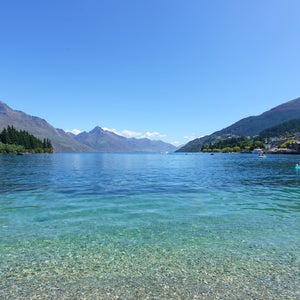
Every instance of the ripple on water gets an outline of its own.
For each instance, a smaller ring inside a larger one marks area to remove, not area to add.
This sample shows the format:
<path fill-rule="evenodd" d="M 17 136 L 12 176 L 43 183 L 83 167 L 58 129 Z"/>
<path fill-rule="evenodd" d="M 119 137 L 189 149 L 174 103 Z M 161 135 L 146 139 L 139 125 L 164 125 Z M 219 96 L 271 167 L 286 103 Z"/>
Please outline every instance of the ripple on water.
<path fill-rule="evenodd" d="M 275 156 L 262 161 L 247 155 L 178 155 L 74 154 L 62 155 L 58 154 L 51 156 L 22 156 L 23 163 L 15 156 L 0 157 L 1 163 L 0 174 L 2 179 L 0 209 L 1 240 L 0 249 L 0 298 L 9 299 L 216 299 L 299 299 L 299 265 L 300 261 L 299 220 L 299 176 L 291 166 L 295 165 L 291 157 Z"/>

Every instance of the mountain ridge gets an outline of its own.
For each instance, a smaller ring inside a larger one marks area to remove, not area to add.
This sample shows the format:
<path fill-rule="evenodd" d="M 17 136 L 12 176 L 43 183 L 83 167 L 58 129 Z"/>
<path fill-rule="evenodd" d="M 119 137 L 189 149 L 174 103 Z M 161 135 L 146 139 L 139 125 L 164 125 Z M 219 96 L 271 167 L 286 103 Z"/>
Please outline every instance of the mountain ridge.
<path fill-rule="evenodd" d="M 257 116 L 250 116 L 242 119 L 225 128 L 224 128 L 209 135 L 199 138 L 197 138 L 189 142 L 179 149 L 178 148 L 177 152 L 196 152 L 200 150 L 204 144 L 213 141 L 216 137 L 221 136 L 225 134 L 229 134 L 243 136 L 253 136 L 258 135 L 261 131 L 266 129 L 280 124 L 293 119 L 300 117 L 300 96 L 299 98 L 293 99 L 272 108 L 264 112 Z"/>
<path fill-rule="evenodd" d="M 170 144 L 166 143 L 162 141 L 156 141 L 144 138 L 139 139 L 133 138 L 128 138 L 121 136 L 109 131 L 105 130 L 98 126 L 88 132 L 83 132 L 73 137 L 81 143 L 90 147 L 100 152 L 108 152 L 106 151 L 115 152 L 172 152 L 176 150 L 176 147 Z"/>
<path fill-rule="evenodd" d="M 173 145 L 160 141 L 154 141 L 147 139 L 141 139 L 127 138 L 105 130 L 98 126 L 89 132 L 84 132 L 77 135 L 67 133 L 63 130 L 52 126 L 44 119 L 34 116 L 29 115 L 21 111 L 10 108 L 7 104 L 0 100 L 0 130 L 1 130 L 10 125 L 19 130 L 25 130 L 38 138 L 42 139 L 46 138 L 50 139 L 56 153 L 57 152 L 174 152 L 177 148 Z"/>
<path fill-rule="evenodd" d="M 88 152 L 93 150 L 84 145 L 82 145 L 68 135 L 61 129 L 55 128 L 51 125 L 45 120 L 41 118 L 34 116 L 29 115 L 21 111 L 10 108 L 7 104 L 0 100 L 0 128 L 1 130 L 7 126 L 11 125 L 20 130 L 25 130 L 36 137 L 41 139 L 46 138 L 50 139 L 53 146 L 56 152 Z"/>

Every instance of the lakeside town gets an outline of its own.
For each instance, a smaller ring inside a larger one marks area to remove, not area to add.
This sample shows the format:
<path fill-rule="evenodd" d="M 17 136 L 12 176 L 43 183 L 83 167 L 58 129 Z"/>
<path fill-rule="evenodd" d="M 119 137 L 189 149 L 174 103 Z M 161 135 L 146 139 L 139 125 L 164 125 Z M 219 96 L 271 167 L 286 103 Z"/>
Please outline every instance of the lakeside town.
<path fill-rule="evenodd" d="M 300 133 L 299 133 L 293 138 L 279 138 L 273 137 L 275 138 L 270 138 L 264 145 L 264 151 L 268 153 L 279 154 L 300 154 Z"/>
<path fill-rule="evenodd" d="M 231 135 L 229 134 L 216 137 L 203 145 L 201 149 L 199 149 L 200 152 L 229 153 L 256 153 L 283 154 L 300 154 L 300 131 L 299 133 L 287 136 L 263 138 L 259 137 L 251 137 Z"/>

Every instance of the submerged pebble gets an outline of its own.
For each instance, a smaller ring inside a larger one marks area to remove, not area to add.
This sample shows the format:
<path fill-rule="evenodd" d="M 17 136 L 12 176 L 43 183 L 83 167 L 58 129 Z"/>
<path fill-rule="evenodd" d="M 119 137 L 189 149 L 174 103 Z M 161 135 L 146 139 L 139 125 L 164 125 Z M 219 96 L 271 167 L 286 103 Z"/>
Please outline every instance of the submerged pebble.
<path fill-rule="evenodd" d="M 29 156 L 26 164 L 19 165 L 16 157 L 2 156 L 0 217 L 1 221 L 0 266 L 0 299 L 150 299 L 273 299 L 300 299 L 299 189 L 299 178 L 289 169 L 288 161 L 292 157 L 269 158 L 263 162 L 246 155 L 221 156 L 189 155 L 105 155 L 97 154 L 75 155 Z M 14 189 L 14 180 L 21 182 L 18 190 Z M 11 170 L 15 159 L 16 163 L 11 175 L 7 170 Z"/>

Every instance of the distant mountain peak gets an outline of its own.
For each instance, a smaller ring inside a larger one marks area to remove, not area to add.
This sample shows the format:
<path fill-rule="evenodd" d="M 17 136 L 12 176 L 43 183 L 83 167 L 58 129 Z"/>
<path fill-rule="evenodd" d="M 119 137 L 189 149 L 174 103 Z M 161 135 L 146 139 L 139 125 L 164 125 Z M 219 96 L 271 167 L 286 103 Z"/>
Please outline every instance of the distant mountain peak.
<path fill-rule="evenodd" d="M 276 111 L 287 110 L 300 109 L 300 98 L 296 98 L 296 99 L 288 101 L 273 108 L 268 111 Z"/>
<path fill-rule="evenodd" d="M 86 145 L 100 152 L 172 152 L 176 150 L 176 147 L 170 144 L 160 141 L 155 141 L 148 139 L 144 138 L 140 139 L 132 138 L 128 138 L 119 135 L 115 133 L 104 129 L 98 126 L 89 132 L 84 132 L 72 137 L 81 143 Z"/>
<path fill-rule="evenodd" d="M 101 133 L 105 131 L 99 126 L 97 126 L 88 133 L 96 133 L 101 132 Z"/>
<path fill-rule="evenodd" d="M 41 139 L 46 138 L 50 139 L 53 146 L 54 146 L 55 152 L 172 152 L 176 150 L 176 147 L 170 144 L 160 141 L 154 141 L 147 139 L 131 139 L 118 135 L 113 132 L 105 130 L 99 126 L 97 126 L 89 132 L 82 132 L 77 135 L 70 134 L 65 132 L 61 129 L 56 129 L 44 120 L 38 117 L 28 115 L 23 112 L 12 109 L 2 101 L 0 101 L 0 130 L 12 124 L 16 129 L 28 131 L 31 134 Z"/>
<path fill-rule="evenodd" d="M 6 104 L 0 100 L 0 112 L 6 112 L 12 109 Z"/>

